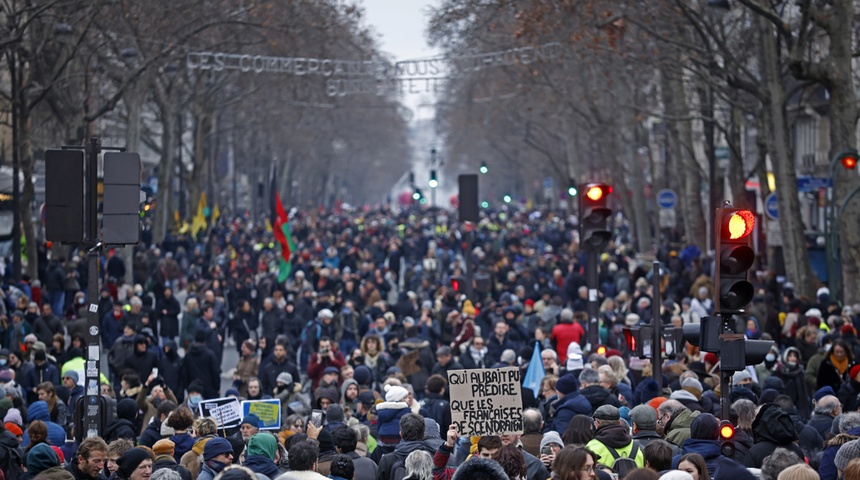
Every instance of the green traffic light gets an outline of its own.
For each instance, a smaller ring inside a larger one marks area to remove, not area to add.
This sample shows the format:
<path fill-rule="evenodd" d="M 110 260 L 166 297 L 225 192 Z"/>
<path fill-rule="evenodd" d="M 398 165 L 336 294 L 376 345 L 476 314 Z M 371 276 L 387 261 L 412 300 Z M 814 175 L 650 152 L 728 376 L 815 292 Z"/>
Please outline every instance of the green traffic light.
<path fill-rule="evenodd" d="M 509 203 L 513 200 L 512 199 L 511 195 L 505 194 L 507 195 L 504 195 L 503 199 L 505 203 Z"/>
<path fill-rule="evenodd" d="M 488 208 L 489 208 L 489 203 L 487 201 L 483 201 L 482 203 L 481 201 L 481 207 L 485 209 Z"/>
<path fill-rule="evenodd" d="M 485 162 L 482 162 L 481 166 L 480 167 L 480 173 L 484 174 L 488 173 L 488 168 Z"/>
<path fill-rule="evenodd" d="M 435 178 L 431 178 L 428 184 L 430 188 L 437 188 L 438 186 L 438 182 Z"/>
<path fill-rule="evenodd" d="M 419 200 L 421 198 L 421 194 L 417 191 L 413 193 L 412 198 L 415 200 Z"/>
<path fill-rule="evenodd" d="M 570 186 L 568 189 L 568 195 L 572 197 L 577 195 L 578 193 L 578 191 L 576 187 L 574 186 Z"/>

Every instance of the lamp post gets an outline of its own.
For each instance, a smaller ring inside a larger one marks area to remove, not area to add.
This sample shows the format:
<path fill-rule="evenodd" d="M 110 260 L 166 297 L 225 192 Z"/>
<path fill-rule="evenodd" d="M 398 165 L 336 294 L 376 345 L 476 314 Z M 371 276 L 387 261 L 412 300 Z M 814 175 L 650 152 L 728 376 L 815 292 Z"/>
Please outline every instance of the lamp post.
<path fill-rule="evenodd" d="M 826 254 L 826 266 L 828 282 L 837 301 L 842 300 L 841 283 L 841 273 L 839 269 L 837 260 L 839 255 L 839 226 L 842 210 L 846 207 L 848 202 L 856 193 L 857 189 L 851 192 L 844 200 L 838 211 L 834 210 L 833 204 L 836 199 L 836 183 L 835 178 L 837 161 L 847 170 L 855 170 L 859 155 L 856 149 L 849 147 L 839 152 L 832 157 L 829 166 L 829 177 L 832 183 L 827 209 L 825 224 Z"/>

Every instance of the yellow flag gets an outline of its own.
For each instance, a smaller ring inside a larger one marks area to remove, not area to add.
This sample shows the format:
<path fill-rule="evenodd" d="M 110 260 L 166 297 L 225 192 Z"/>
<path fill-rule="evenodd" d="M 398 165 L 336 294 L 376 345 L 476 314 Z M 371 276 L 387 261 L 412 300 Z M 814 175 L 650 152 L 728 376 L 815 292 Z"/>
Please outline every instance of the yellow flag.
<path fill-rule="evenodd" d="M 204 210 L 206 207 L 206 197 L 205 192 L 202 192 L 200 198 L 198 205 L 197 212 L 192 220 L 191 231 L 192 236 L 196 239 L 199 231 L 202 229 L 206 228 L 206 220 Z"/>
<path fill-rule="evenodd" d="M 216 203 L 212 211 L 212 218 L 211 222 L 213 226 L 217 221 L 220 216 L 220 209 L 218 204 Z"/>

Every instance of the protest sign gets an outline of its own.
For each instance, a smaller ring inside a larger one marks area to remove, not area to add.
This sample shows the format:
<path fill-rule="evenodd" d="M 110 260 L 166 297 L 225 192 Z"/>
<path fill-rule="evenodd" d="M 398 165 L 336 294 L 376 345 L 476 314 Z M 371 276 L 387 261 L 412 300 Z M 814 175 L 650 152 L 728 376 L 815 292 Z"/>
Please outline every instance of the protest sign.
<path fill-rule="evenodd" d="M 238 399 L 234 397 L 226 397 L 224 398 L 210 399 L 202 400 L 199 405 L 200 416 L 213 418 L 219 428 L 230 428 L 239 427 L 241 420 L 241 409 Z"/>
<path fill-rule="evenodd" d="M 280 399 L 270 399 L 268 400 L 254 400 L 241 402 L 242 412 L 242 418 L 246 417 L 250 414 L 256 415 L 260 420 L 259 429 L 275 429 L 279 430 L 281 425 L 281 403 Z"/>
<path fill-rule="evenodd" d="M 522 400 L 519 368 L 515 367 L 493 369 L 449 370 L 448 375 L 452 423 L 457 423 L 461 435 L 475 435 L 480 436 L 522 433 Z"/>

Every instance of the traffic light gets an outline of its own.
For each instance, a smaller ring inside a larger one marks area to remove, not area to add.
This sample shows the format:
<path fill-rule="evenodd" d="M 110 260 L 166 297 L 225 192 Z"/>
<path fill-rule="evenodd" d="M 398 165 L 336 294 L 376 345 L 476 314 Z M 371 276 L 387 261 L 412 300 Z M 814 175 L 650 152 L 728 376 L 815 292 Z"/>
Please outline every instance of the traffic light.
<path fill-rule="evenodd" d="M 858 159 L 860 155 L 857 150 L 850 148 L 845 150 L 839 154 L 839 158 L 842 165 L 846 170 L 853 170 L 857 167 Z"/>
<path fill-rule="evenodd" d="M 631 356 L 636 356 L 640 358 L 645 358 L 643 351 L 642 336 L 641 327 L 637 326 L 629 327 L 624 326 L 623 329 L 627 350 L 630 352 Z"/>
<path fill-rule="evenodd" d="M 438 187 L 439 183 L 438 184 L 437 173 L 435 169 L 434 169 L 430 171 L 430 179 L 428 183 L 429 187 L 434 189 Z"/>
<path fill-rule="evenodd" d="M 721 445 L 721 452 L 724 456 L 729 457 L 733 456 L 735 449 L 734 445 L 732 441 L 735 435 L 735 426 L 728 420 L 721 420 L 719 427 L 719 438 Z"/>
<path fill-rule="evenodd" d="M 418 201 L 422 198 L 422 194 L 419 188 L 415 187 L 414 187 L 412 196 L 413 200 Z"/>
<path fill-rule="evenodd" d="M 752 233 L 755 225 L 755 214 L 748 210 L 728 208 L 719 208 L 716 212 L 715 226 L 718 228 L 716 238 L 716 263 L 715 274 L 716 294 L 715 309 L 718 314 L 723 315 L 744 314 L 745 308 L 751 301 L 754 294 L 754 287 L 749 281 L 749 271 L 752 267 L 755 259 L 755 254 L 750 246 Z"/>
<path fill-rule="evenodd" d="M 461 276 L 450 276 L 450 281 L 451 287 L 453 291 L 458 293 L 464 290 L 464 280 Z"/>
<path fill-rule="evenodd" d="M 608 228 L 608 220 L 613 211 L 607 207 L 608 196 L 613 192 L 611 186 L 600 183 L 591 183 L 583 186 L 580 198 L 580 214 L 579 218 L 580 228 L 580 243 L 584 248 L 594 250 L 603 250 L 608 244 L 612 233 Z"/>
<path fill-rule="evenodd" d="M 571 197 L 575 197 L 578 193 L 578 189 L 574 180 L 573 179 L 569 179 L 568 187 L 567 191 L 569 196 Z"/>
<path fill-rule="evenodd" d="M 511 203 L 512 199 L 512 196 L 509 194 L 505 194 L 503 197 L 503 201 L 507 204 Z"/>
<path fill-rule="evenodd" d="M 480 173 L 485 174 L 489 173 L 488 172 L 488 167 L 486 163 L 487 162 L 482 161 L 481 164 L 480 169 Z"/>

